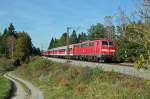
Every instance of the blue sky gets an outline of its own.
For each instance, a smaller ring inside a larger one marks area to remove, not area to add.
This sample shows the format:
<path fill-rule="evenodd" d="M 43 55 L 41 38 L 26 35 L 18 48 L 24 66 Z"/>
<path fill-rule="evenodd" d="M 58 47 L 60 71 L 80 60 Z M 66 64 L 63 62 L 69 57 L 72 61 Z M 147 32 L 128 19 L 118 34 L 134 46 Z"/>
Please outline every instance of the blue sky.
<path fill-rule="evenodd" d="M 48 47 L 51 37 L 60 37 L 61 34 L 66 31 L 66 27 L 68 26 L 75 27 L 79 27 L 81 28 L 77 31 L 79 32 L 84 31 L 82 32 L 86 32 L 89 27 L 93 24 L 99 23 L 103 23 L 104 21 L 104 16 L 111 15 L 115 15 L 113 14 L 117 13 L 119 7 L 122 7 L 128 13 L 134 10 L 135 8 L 135 4 L 134 0 L 1 0 L 0 3 L 0 31 L 1 31 L 5 30 L 3 29 L 8 26 L 10 22 L 14 22 L 13 23 L 17 31 L 24 31 L 28 32 L 32 39 L 33 43 L 36 47 L 39 47 L 45 49 Z"/>

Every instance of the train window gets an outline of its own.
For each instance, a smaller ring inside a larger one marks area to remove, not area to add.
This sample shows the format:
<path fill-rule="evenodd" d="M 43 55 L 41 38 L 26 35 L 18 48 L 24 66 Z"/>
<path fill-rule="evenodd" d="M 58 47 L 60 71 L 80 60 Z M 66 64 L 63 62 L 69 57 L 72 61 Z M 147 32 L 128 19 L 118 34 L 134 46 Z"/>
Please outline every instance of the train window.
<path fill-rule="evenodd" d="M 108 45 L 108 42 L 106 41 L 102 41 L 102 45 Z"/>
<path fill-rule="evenodd" d="M 94 43 L 92 42 L 88 44 L 90 45 L 88 46 L 94 46 Z"/>
<path fill-rule="evenodd" d="M 73 46 L 79 48 L 79 45 L 78 45 Z"/>
<path fill-rule="evenodd" d="M 61 49 L 60 52 L 65 52 L 65 49 Z"/>
<path fill-rule="evenodd" d="M 84 47 L 84 44 L 81 44 L 80 46 L 81 48 Z"/>
<path fill-rule="evenodd" d="M 97 42 L 97 46 L 101 45 L 100 44 L 100 42 Z"/>
<path fill-rule="evenodd" d="M 113 45 L 113 42 L 109 42 L 109 45 Z"/>
<path fill-rule="evenodd" d="M 90 45 L 87 43 L 83 43 L 85 44 L 81 44 L 81 47 L 88 47 Z"/>
<path fill-rule="evenodd" d="M 102 41 L 102 45 L 109 45 L 109 46 L 114 44 L 112 42 Z"/>

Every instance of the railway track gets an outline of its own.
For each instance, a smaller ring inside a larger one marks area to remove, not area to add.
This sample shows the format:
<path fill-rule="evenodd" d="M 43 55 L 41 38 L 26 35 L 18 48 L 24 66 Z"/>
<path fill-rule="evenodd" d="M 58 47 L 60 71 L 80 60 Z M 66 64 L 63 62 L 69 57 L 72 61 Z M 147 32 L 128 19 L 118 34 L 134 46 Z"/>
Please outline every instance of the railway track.
<path fill-rule="evenodd" d="M 52 58 L 48 58 L 50 60 L 62 63 L 67 63 L 73 66 L 85 67 L 96 68 L 101 68 L 105 71 L 111 71 L 120 73 L 132 76 L 146 79 L 150 79 L 150 71 L 145 70 L 141 69 L 138 69 L 134 68 L 132 64 L 126 64 L 128 63 L 124 64 L 126 63 L 122 64 L 114 63 L 109 64 L 105 63 L 101 63 L 89 62 L 83 61 L 69 60 L 69 61 L 65 59 Z M 45 57 L 43 58 L 47 58 L 48 57 Z"/>
<path fill-rule="evenodd" d="M 134 63 L 119 63 L 115 62 L 111 63 L 107 63 L 94 61 L 86 61 L 80 60 L 76 60 L 68 59 L 70 60 L 66 59 L 58 58 L 53 58 L 55 59 L 59 59 L 63 60 L 67 62 L 67 61 L 70 62 L 75 62 L 73 61 L 78 62 L 84 62 L 95 63 L 104 64 L 108 65 L 106 64 L 111 65 L 116 65 L 119 66 L 117 65 L 121 66 L 134 67 Z"/>

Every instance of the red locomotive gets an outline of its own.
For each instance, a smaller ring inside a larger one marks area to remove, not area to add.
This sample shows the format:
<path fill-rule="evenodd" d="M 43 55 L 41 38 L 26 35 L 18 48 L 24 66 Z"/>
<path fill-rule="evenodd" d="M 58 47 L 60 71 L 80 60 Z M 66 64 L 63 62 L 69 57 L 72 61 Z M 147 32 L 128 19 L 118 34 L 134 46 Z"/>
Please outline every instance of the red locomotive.
<path fill-rule="evenodd" d="M 42 54 L 45 56 L 48 56 L 62 58 L 66 58 L 68 56 L 73 59 L 87 60 L 96 61 L 102 61 L 100 60 L 107 61 L 111 61 L 114 56 L 116 52 L 116 48 L 115 44 L 111 40 L 105 39 L 98 39 L 100 40 L 87 41 L 80 43 L 69 45 L 68 52 L 67 50 L 67 46 L 57 47 L 58 48 L 49 49 L 48 51 L 44 51 Z"/>

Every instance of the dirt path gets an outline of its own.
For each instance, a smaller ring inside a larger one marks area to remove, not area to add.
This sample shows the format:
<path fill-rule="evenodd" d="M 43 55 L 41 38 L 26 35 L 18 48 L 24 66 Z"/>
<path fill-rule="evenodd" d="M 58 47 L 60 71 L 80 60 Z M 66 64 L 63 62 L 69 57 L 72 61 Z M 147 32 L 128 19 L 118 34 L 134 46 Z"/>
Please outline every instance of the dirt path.
<path fill-rule="evenodd" d="M 42 93 L 38 88 L 34 86 L 30 83 L 29 82 L 15 76 L 10 73 L 8 73 L 3 76 L 5 77 L 13 82 L 14 86 L 14 92 L 15 90 L 14 94 L 11 99 L 44 99 L 44 97 Z"/>

